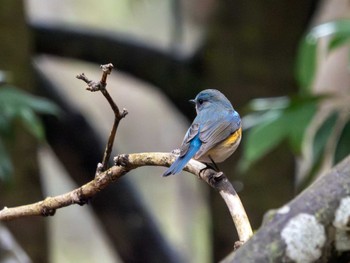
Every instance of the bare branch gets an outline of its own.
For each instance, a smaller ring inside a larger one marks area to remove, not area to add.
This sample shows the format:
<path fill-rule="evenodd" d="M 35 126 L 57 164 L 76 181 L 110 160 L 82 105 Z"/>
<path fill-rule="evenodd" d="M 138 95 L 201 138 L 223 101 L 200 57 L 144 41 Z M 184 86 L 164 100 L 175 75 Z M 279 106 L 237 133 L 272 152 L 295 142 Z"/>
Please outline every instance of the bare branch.
<path fill-rule="evenodd" d="M 85 82 L 88 86 L 86 89 L 93 92 L 97 91 L 101 91 L 111 107 L 114 113 L 115 117 L 113 124 L 104 153 L 102 161 L 102 165 L 98 165 L 96 172 L 97 174 L 107 169 L 114 142 L 118 126 L 121 119 L 125 117 L 128 113 L 126 109 L 120 112 L 118 107 L 108 92 L 106 88 L 107 84 L 107 77 L 111 72 L 114 67 L 112 63 L 107 64 L 99 66 L 102 70 L 102 74 L 101 79 L 98 83 L 89 79 L 88 79 L 84 73 L 77 75 L 76 78 L 81 80 Z"/>
<path fill-rule="evenodd" d="M 189 172 L 197 176 L 206 182 L 212 187 L 219 192 L 228 207 L 230 213 L 233 221 L 236 227 L 239 239 L 242 243 L 246 242 L 253 234 L 249 220 L 239 197 L 231 184 L 225 175 L 221 172 L 217 172 L 212 169 L 207 168 L 206 164 L 193 160 L 191 160 L 188 165 L 185 166 L 184 170 Z M 172 154 L 169 160 L 168 155 L 156 153 L 141 153 L 143 154 L 130 154 L 120 155 L 114 158 L 117 165 L 121 165 L 128 169 L 134 169 L 146 165 L 155 165 L 170 166 L 175 159 Z M 154 154 L 158 157 L 153 159 Z M 157 160 L 157 162 L 153 161 Z"/>
<path fill-rule="evenodd" d="M 96 175 L 95 179 L 84 185 L 70 192 L 54 197 L 49 197 L 42 201 L 32 204 L 11 208 L 5 208 L 0 211 L 0 221 L 12 220 L 18 218 L 33 216 L 50 216 L 54 214 L 57 209 L 74 204 L 85 204 L 87 200 L 91 198 L 112 183 L 131 170 L 144 166 L 169 166 L 175 160 L 176 156 L 170 153 L 137 153 L 133 154 L 122 154 L 114 158 L 116 165 L 107 170 Z M 239 236 L 240 242 L 245 242 L 252 236 L 252 232 L 249 221 L 242 204 L 231 184 L 222 172 L 217 173 L 213 170 L 206 167 L 206 165 L 192 159 L 184 169 L 202 179 L 219 192 L 225 201 L 228 207 Z"/>
<path fill-rule="evenodd" d="M 39 202 L 27 205 L 10 208 L 6 207 L 0 211 L 0 221 L 6 221 L 24 217 L 33 216 L 50 216 L 54 215 L 55 211 L 60 208 L 75 204 L 83 205 L 89 199 L 96 195 L 100 191 L 106 187 L 125 173 L 123 167 L 113 166 L 108 170 L 98 175 L 95 179 L 80 187 L 74 190 L 64 194 L 53 197 L 48 197 L 44 200 Z"/>

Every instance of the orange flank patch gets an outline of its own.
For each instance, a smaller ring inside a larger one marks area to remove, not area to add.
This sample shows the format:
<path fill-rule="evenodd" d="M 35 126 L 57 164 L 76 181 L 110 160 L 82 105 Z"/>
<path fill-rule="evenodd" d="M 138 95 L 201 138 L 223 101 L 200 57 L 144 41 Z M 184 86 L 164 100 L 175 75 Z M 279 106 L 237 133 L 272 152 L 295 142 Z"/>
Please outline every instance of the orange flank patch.
<path fill-rule="evenodd" d="M 240 128 L 233 133 L 225 140 L 225 144 L 234 144 L 237 140 L 238 139 L 241 137 L 242 132 L 242 128 Z"/>

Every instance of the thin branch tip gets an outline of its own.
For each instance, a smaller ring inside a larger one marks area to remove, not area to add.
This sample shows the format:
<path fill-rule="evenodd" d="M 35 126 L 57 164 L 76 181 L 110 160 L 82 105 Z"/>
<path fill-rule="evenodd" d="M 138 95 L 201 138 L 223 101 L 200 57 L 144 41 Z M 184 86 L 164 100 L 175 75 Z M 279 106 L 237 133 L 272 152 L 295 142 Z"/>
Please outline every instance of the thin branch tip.
<path fill-rule="evenodd" d="M 111 72 L 114 67 L 115 66 L 111 63 L 106 64 L 100 66 L 100 67 L 104 73 L 108 74 L 112 73 Z"/>
<path fill-rule="evenodd" d="M 128 110 L 124 108 L 123 109 L 120 113 L 120 118 L 123 118 L 128 114 Z"/>
<path fill-rule="evenodd" d="M 83 73 L 76 75 L 76 78 L 82 80 L 86 82 L 87 80 L 86 75 Z"/>
<path fill-rule="evenodd" d="M 100 82 L 104 87 L 105 88 L 107 84 L 107 76 L 112 73 L 111 72 L 114 67 L 112 63 L 107 63 L 109 64 L 101 65 L 100 68 L 101 68 L 103 73 L 101 78 Z"/>
<path fill-rule="evenodd" d="M 83 73 L 76 75 L 76 78 L 81 80 L 85 82 L 87 85 L 86 90 L 88 90 L 92 92 L 98 91 L 104 88 L 106 86 L 104 86 L 99 82 L 95 82 L 87 78 L 87 76 Z"/>

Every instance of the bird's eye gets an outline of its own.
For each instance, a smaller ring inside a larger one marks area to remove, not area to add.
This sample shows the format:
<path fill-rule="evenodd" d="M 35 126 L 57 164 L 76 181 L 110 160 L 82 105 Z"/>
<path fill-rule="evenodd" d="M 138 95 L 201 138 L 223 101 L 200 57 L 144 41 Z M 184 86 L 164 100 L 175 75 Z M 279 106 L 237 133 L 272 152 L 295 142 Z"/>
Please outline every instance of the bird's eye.
<path fill-rule="evenodd" d="M 204 100 L 202 99 L 198 99 L 198 104 L 201 105 L 203 104 Z"/>

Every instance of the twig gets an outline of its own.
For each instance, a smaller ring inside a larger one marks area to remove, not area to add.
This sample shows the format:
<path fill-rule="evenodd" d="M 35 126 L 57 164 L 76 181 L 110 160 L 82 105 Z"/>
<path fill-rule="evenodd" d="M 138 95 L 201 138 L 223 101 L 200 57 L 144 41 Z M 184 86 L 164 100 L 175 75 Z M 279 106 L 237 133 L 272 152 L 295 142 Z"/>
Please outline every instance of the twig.
<path fill-rule="evenodd" d="M 54 197 L 49 197 L 42 201 L 27 205 L 11 208 L 5 208 L 0 211 L 0 221 L 12 220 L 18 218 L 33 216 L 49 216 L 54 214 L 57 209 L 74 204 L 84 204 L 86 200 L 91 198 L 112 183 L 131 170 L 144 166 L 169 166 L 175 160 L 176 156 L 170 153 L 136 153 L 134 154 L 122 154 L 114 158 L 116 165 L 104 172 L 99 173 L 92 181 L 70 192 Z M 237 230 L 239 238 L 242 243 L 246 241 L 252 236 L 252 232 L 248 218 L 240 201 L 238 196 L 234 190 L 231 184 L 221 172 L 218 173 L 211 169 L 206 169 L 205 164 L 192 160 L 185 166 L 184 170 L 196 175 L 205 181 L 219 192 L 224 199 L 228 207 Z"/>
<path fill-rule="evenodd" d="M 64 194 L 53 197 L 48 197 L 44 200 L 31 204 L 10 208 L 4 207 L 0 212 L 0 221 L 6 221 L 15 219 L 20 218 L 32 216 L 51 216 L 55 214 L 56 209 L 76 204 L 82 205 L 86 203 L 85 201 L 92 197 L 111 183 L 124 174 L 122 167 L 113 166 L 108 170 L 96 176 L 95 179 L 80 187 L 74 190 Z"/>
<path fill-rule="evenodd" d="M 239 237 L 239 241 L 235 243 L 235 247 L 237 248 L 248 240 L 253 234 L 249 219 L 247 215 L 240 199 L 229 180 L 227 178 L 222 172 L 217 172 L 213 169 L 209 169 L 205 164 L 194 160 L 191 160 L 187 166 L 183 169 L 199 177 L 220 193 L 221 197 L 224 199 L 236 228 Z M 174 158 L 169 159 L 167 155 L 160 153 L 140 153 L 138 154 L 129 154 L 119 155 L 113 159 L 117 164 L 125 167 L 129 170 L 137 168 L 146 165 L 156 166 L 163 165 L 169 166 L 174 162 Z M 160 157 L 155 158 L 151 158 L 155 154 Z M 161 160 L 161 163 L 157 162 Z"/>
<path fill-rule="evenodd" d="M 83 80 L 88 86 L 86 89 L 92 92 L 99 91 L 103 94 L 106 99 L 111 107 L 114 113 L 115 117 L 111 131 L 106 146 L 101 164 L 99 163 L 96 171 L 96 175 L 104 171 L 108 168 L 108 164 L 116 135 L 117 129 L 119 125 L 120 120 L 126 116 L 128 112 L 125 108 L 121 113 L 118 107 L 108 92 L 106 88 L 107 84 L 107 77 L 111 72 L 114 67 L 110 62 L 109 64 L 101 65 L 100 67 L 102 70 L 102 76 L 100 82 L 95 82 L 87 78 L 84 73 L 77 75 L 76 78 Z"/>
<path fill-rule="evenodd" d="M 227 178 L 222 172 L 216 172 L 211 169 L 204 169 L 200 174 L 201 179 L 207 182 L 210 186 L 218 191 L 225 202 L 229 210 L 231 216 L 236 228 L 239 238 L 239 242 L 234 243 L 236 248 L 237 248 L 247 241 L 253 234 L 251 226 L 247 215 L 238 195 L 232 185 Z"/>

